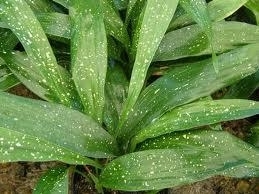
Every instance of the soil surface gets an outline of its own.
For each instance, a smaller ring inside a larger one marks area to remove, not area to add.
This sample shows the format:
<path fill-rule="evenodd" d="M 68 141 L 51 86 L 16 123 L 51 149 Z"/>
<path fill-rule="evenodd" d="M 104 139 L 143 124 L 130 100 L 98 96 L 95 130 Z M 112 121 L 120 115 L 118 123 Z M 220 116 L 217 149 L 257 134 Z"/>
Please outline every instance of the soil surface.
<path fill-rule="evenodd" d="M 57 162 L 32 163 L 28 162 L 18 162 L 14 163 L 10 163 L 0 164 L 0 194 L 31 194 L 36 183 L 40 176 L 49 169 L 58 164 Z M 231 178 L 219 176 L 212 178 L 189 185 L 179 187 L 166 190 L 159 192 L 162 194 L 259 194 L 259 178 L 241 179 Z M 250 133 L 247 131 L 247 127 L 250 123 L 246 120 L 239 120 L 241 121 L 229 122 L 223 123 L 223 127 L 231 133 L 243 139 Z M 86 182 L 83 178 L 77 175 L 74 180 L 73 188 L 71 188 L 71 193 L 76 194 L 92 194 L 96 193 L 93 187 Z M 38 97 L 36 96 L 23 86 L 19 85 L 8 91 L 14 94 L 38 99 Z M 111 192 L 115 194 L 120 192 Z"/>

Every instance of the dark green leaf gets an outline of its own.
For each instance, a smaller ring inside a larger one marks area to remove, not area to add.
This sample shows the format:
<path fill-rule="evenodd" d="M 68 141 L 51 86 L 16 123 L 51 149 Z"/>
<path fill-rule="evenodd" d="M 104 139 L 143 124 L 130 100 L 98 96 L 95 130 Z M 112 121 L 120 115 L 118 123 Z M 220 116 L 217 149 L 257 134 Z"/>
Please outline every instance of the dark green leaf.
<path fill-rule="evenodd" d="M 192 25 L 187 27 L 167 33 L 161 42 L 159 47 L 153 60 L 158 61 L 173 60 L 185 57 L 212 54 L 211 49 L 209 41 L 204 32 L 200 29 L 198 25 Z M 219 22 L 213 24 L 212 32 L 213 36 L 213 46 L 215 53 L 222 53 L 240 46 L 251 43 L 257 43 L 259 40 L 259 27 L 257 26 L 239 22 Z"/>
<path fill-rule="evenodd" d="M 227 92 L 224 96 L 224 98 L 239 98 L 246 99 L 250 97 L 253 93 L 259 86 L 259 71 L 257 71 L 257 72 L 247 77 L 235 84 L 231 86 Z"/>
<path fill-rule="evenodd" d="M 208 100 L 195 102 L 185 105 L 178 107 L 167 113 L 152 123 L 148 127 L 141 130 L 134 139 L 134 143 L 138 143 L 147 139 L 148 138 L 156 137 L 168 133 L 189 129 L 217 123 L 230 120 L 235 120 L 259 114 L 259 103 L 254 101 L 246 100 L 233 99 L 229 100 Z"/>
<path fill-rule="evenodd" d="M 72 7 L 69 9 L 72 22 L 71 48 L 72 66 L 72 73 L 74 81 L 82 101 L 85 108 L 85 112 L 90 115 L 96 120 L 101 123 L 103 115 L 103 110 L 105 98 L 104 90 L 106 73 L 107 67 L 107 42 L 105 30 L 103 21 L 103 17 L 100 8 L 100 2 L 95 0 L 91 0 L 87 3 L 83 0 L 75 0 Z"/>
<path fill-rule="evenodd" d="M 59 166 L 61 167 L 56 167 L 47 171 L 40 179 L 37 183 L 34 189 L 33 194 L 54 194 L 58 193 L 67 194 L 69 193 L 69 185 L 70 171 L 71 169 L 64 166 Z"/>
<path fill-rule="evenodd" d="M 250 177 L 259 176 L 259 150 L 254 147 L 247 144 L 241 140 L 223 131 L 201 131 L 195 131 L 182 133 L 178 133 L 147 141 L 140 149 L 153 149 L 133 153 L 125 155 L 114 160 L 106 166 L 101 175 L 101 183 L 106 187 L 114 189 L 131 191 L 160 189 L 178 186 L 185 184 L 190 184 L 216 175 L 220 175 L 238 177 Z"/>
<path fill-rule="evenodd" d="M 41 27 L 39 23 L 29 6 L 25 2 L 24 0 L 19 1 L 11 0 L 0 2 L 0 17 L 9 27 L 18 38 L 23 45 L 24 48 L 28 55 L 29 60 L 33 63 L 32 69 L 44 78 L 38 81 L 48 86 L 51 93 L 56 97 L 56 101 L 72 108 L 75 100 L 76 101 L 75 97 L 76 95 L 73 83 L 69 78 L 68 72 L 60 70 L 46 36 Z"/>
<path fill-rule="evenodd" d="M 0 91 L 5 91 L 14 86 L 20 83 L 20 82 L 12 72 L 10 72 L 10 70 L 4 66 L 1 66 L 1 57 L 0 59 Z"/>
<path fill-rule="evenodd" d="M 211 94 L 217 90 L 232 84 L 241 79 L 257 71 L 259 67 L 258 60 L 259 62 L 259 44 L 251 44 L 231 51 L 227 53 L 218 56 L 219 65 L 219 71 L 216 75 L 214 68 L 213 68 L 211 59 L 207 59 L 202 61 L 182 64 L 173 68 L 165 75 L 146 88 L 142 93 L 131 113 L 128 120 L 123 127 L 122 136 L 128 138 L 141 128 L 143 128 L 150 124 L 160 117 L 166 112 L 180 105 L 182 105 L 200 98 Z"/>
<path fill-rule="evenodd" d="M 102 158 L 117 155 L 117 145 L 114 139 L 103 129 L 89 117 L 79 112 L 57 104 L 18 97 L 6 93 L 0 92 L 0 114 L 1 140 L 0 144 L 2 148 L 0 152 L 1 161 L 26 161 L 31 160 L 36 161 L 59 160 L 68 163 L 85 163 L 90 160 L 83 156 Z"/>
<path fill-rule="evenodd" d="M 125 100 L 127 95 L 128 85 L 128 81 L 122 68 L 117 64 L 113 64 L 108 67 L 106 84 L 105 88 L 106 96 L 106 101 L 104 115 L 104 122 L 106 126 L 111 134 L 115 134 L 119 120 L 119 116 L 121 111 L 122 105 Z"/>
<path fill-rule="evenodd" d="M 128 1 L 131 1 L 129 0 L 113 0 L 113 1 L 115 5 L 118 10 L 122 10 L 127 8 Z"/>
<path fill-rule="evenodd" d="M 258 26 L 259 24 L 259 0 L 249 0 L 245 5 L 246 7 L 252 11 L 255 17 L 257 24 Z"/>
<path fill-rule="evenodd" d="M 121 123 L 124 122 L 129 112 L 134 105 L 142 89 L 144 83 L 148 68 L 157 49 L 165 33 L 170 21 L 174 14 L 176 7 L 178 3 L 178 0 L 173 1 L 171 0 L 166 0 L 162 1 L 156 0 L 148 0 L 145 8 L 143 17 L 141 22 L 141 26 L 139 32 L 138 45 L 137 47 L 136 58 L 132 72 L 132 73 L 127 100 L 125 102 L 121 118 Z M 156 27 L 159 23 L 159 28 Z"/>
<path fill-rule="evenodd" d="M 129 43 L 129 37 L 126 29 L 120 17 L 109 1 L 110 0 L 101 0 L 103 14 L 104 16 L 104 21 L 106 30 L 110 35 L 114 37 L 118 40 L 128 49 Z"/>
<path fill-rule="evenodd" d="M 259 148 L 259 126 L 257 122 L 251 129 L 251 133 L 249 139 L 248 137 L 247 141 L 256 147 Z"/>

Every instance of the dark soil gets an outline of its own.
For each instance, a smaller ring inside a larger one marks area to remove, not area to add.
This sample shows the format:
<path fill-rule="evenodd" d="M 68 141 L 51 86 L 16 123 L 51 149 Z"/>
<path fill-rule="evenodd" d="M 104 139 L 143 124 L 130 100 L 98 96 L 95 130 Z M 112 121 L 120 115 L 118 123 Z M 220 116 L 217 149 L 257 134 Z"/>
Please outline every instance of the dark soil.
<path fill-rule="evenodd" d="M 36 183 L 40 176 L 49 169 L 59 163 L 55 162 L 34 163 L 26 162 L 17 162 L 15 163 L 10 163 L 0 164 L 0 194 L 31 194 Z M 212 178 L 189 185 L 183 186 L 162 191 L 161 193 L 166 194 L 235 194 L 259 194 L 259 178 L 241 179 L 218 176 Z M 239 121 L 229 122 L 223 123 L 223 127 L 228 131 L 233 134 L 243 139 L 249 134 L 248 127 L 250 123 L 246 120 L 241 120 Z M 71 193 L 76 194 L 92 194 L 96 193 L 93 187 L 86 182 L 81 176 L 77 175 L 74 179 L 74 183 L 71 189 Z M 37 96 L 32 93 L 22 85 L 19 85 L 9 91 L 11 93 L 18 95 L 39 99 Z M 112 192 L 115 194 L 120 192 Z"/>

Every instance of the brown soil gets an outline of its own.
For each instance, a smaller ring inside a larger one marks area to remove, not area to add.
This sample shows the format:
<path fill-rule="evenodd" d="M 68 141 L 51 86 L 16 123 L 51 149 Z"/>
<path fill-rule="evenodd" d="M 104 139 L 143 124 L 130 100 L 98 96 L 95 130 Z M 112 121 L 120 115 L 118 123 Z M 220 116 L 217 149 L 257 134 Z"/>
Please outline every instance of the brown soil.
<path fill-rule="evenodd" d="M 50 168 L 58 164 L 55 162 L 33 163 L 27 162 L 19 162 L 15 163 L 10 163 L 0 164 L 0 194 L 31 194 L 36 183 L 40 176 Z M 241 179 L 231 178 L 219 176 L 212 178 L 189 185 L 174 188 L 162 191 L 161 193 L 176 194 L 259 194 L 259 178 Z M 243 139 L 245 138 L 248 133 L 247 128 L 249 122 L 245 120 L 241 120 L 236 122 L 227 122 L 223 124 L 224 128 L 233 134 Z M 71 193 L 76 194 L 91 194 L 96 193 L 91 185 L 87 184 L 87 182 L 81 177 L 77 175 L 74 180 L 74 184 L 72 190 L 71 188 Z M 9 92 L 14 94 L 38 99 L 38 97 L 32 93 L 22 85 L 19 85 L 14 88 L 9 91 Z"/>

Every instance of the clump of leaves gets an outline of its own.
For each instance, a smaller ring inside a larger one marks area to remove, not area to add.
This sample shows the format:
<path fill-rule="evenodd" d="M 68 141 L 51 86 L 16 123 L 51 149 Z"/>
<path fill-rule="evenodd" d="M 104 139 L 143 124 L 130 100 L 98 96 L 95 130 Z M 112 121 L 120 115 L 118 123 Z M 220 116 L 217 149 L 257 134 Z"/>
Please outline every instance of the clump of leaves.
<path fill-rule="evenodd" d="M 31 161 L 59 161 L 68 164 L 51 170 L 40 179 L 33 193 L 68 193 L 71 174 L 80 173 L 94 182 L 98 191 L 103 193 L 103 188 L 128 191 L 155 190 L 191 183 L 216 175 L 240 177 L 259 176 L 259 157 L 258 142 L 249 144 L 220 129 L 220 122 L 248 117 L 259 113 L 259 102 L 242 99 L 227 99 L 213 100 L 210 96 L 213 92 L 258 74 L 259 63 L 259 26 L 235 21 L 223 20 L 245 5 L 256 13 L 258 6 L 253 1 L 241 0 L 222 1 L 214 0 L 207 3 L 203 0 L 147 0 L 114 1 L 110 0 L 36 0 L 0 0 L 0 57 L 0 86 L 3 91 L 21 82 L 45 101 L 28 99 L 0 92 L 0 162 Z M 253 85 L 248 91 L 254 91 L 258 85 Z M 79 171 L 79 166 L 84 166 L 87 171 Z"/>

